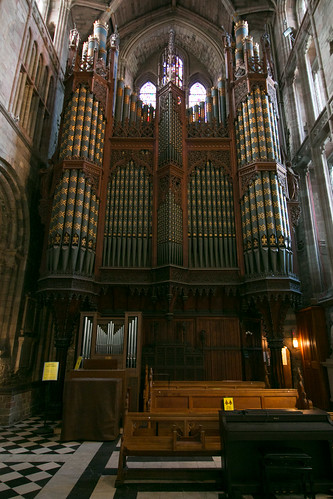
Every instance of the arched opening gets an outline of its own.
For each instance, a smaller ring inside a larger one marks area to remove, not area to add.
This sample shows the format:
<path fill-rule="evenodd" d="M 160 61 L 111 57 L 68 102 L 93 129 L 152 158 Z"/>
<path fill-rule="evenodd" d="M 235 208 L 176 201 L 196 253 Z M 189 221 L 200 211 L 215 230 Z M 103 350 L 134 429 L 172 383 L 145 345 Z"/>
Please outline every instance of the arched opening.
<path fill-rule="evenodd" d="M 140 87 L 139 97 L 143 104 L 150 105 L 156 108 L 156 86 L 150 81 L 148 81 Z"/>
<path fill-rule="evenodd" d="M 19 313 L 24 280 L 24 275 L 28 250 L 30 227 L 26 198 L 13 169 L 8 163 L 0 159 L 0 215 L 1 235 L 0 246 L 0 277 L 1 281 L 0 292 L 0 342 L 1 360 L 0 371 L 15 367 L 14 350 Z"/>
<path fill-rule="evenodd" d="M 191 107 L 195 105 L 205 101 L 206 95 L 206 89 L 203 84 L 199 83 L 201 82 L 197 82 L 193 84 L 192 84 L 189 90 L 189 107 Z"/>

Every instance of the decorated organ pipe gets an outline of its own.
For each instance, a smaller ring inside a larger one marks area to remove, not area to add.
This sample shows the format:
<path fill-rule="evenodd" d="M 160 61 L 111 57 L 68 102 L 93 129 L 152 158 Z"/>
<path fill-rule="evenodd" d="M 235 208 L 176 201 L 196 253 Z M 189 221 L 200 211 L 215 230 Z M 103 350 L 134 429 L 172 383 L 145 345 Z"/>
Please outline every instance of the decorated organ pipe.
<path fill-rule="evenodd" d="M 188 125 L 193 124 L 198 125 L 204 123 L 212 123 L 224 125 L 226 124 L 226 109 L 225 86 L 224 80 L 220 79 L 217 87 L 212 87 L 211 89 L 207 89 L 205 101 L 203 101 L 190 107 L 186 111 Z"/>
<path fill-rule="evenodd" d="M 125 85 L 124 92 L 123 111 L 122 117 L 123 121 L 129 120 L 130 112 L 130 105 L 131 91 L 130 87 L 126 86 Z"/>
<path fill-rule="evenodd" d="M 135 165 L 132 160 L 125 166 L 120 166 L 115 169 L 111 176 L 108 188 L 103 253 L 103 265 L 113 267 L 118 266 L 123 267 L 146 266 L 151 264 L 152 207 L 152 187 L 149 175 L 145 167 Z"/>
<path fill-rule="evenodd" d="M 134 91 L 131 96 L 130 105 L 130 121 L 134 123 L 136 122 L 137 118 L 137 99 L 138 101 L 137 95 Z"/>
<path fill-rule="evenodd" d="M 219 114 L 219 120 L 221 123 L 225 124 L 226 120 L 226 102 L 225 83 L 225 79 L 224 81 L 221 77 L 218 82 L 218 87 L 217 85 L 218 93 Z"/>
<path fill-rule="evenodd" d="M 213 105 L 212 100 L 212 96 L 210 92 L 208 91 L 207 90 L 206 103 L 206 121 L 209 123 L 211 123 L 213 118 L 213 108 L 212 110 Z"/>
<path fill-rule="evenodd" d="M 138 125 L 145 123 L 153 122 L 155 115 L 155 111 L 154 107 L 143 102 L 136 93 L 131 90 L 129 86 L 125 86 L 124 80 L 118 80 L 117 91 L 115 106 L 114 120 L 115 120 L 116 133 L 120 124 L 125 125 L 127 124 Z"/>
<path fill-rule="evenodd" d="M 122 121 L 123 117 L 123 113 L 124 93 L 125 85 L 124 81 L 122 79 L 118 80 L 116 99 L 115 112 L 115 120 L 118 121 Z"/>
<path fill-rule="evenodd" d="M 233 201 L 233 189 L 231 181 L 225 173 L 208 161 L 204 166 L 195 168 L 190 177 L 188 187 L 188 211 L 189 265 L 193 267 L 212 267 L 227 268 L 236 266 L 236 240 Z"/>
<path fill-rule="evenodd" d="M 84 44 L 81 57 L 75 66 L 70 65 L 68 71 L 73 73 L 70 90 L 64 104 L 59 142 L 60 175 L 56 183 L 48 235 L 47 272 L 92 274 L 94 265 L 97 233 L 97 224 L 99 208 L 98 185 L 103 163 L 104 140 L 106 119 L 105 117 L 108 91 L 107 78 L 110 70 L 106 65 L 107 56 L 106 49 L 107 25 L 98 20 L 94 24 L 94 32 Z M 104 85 L 105 93 L 94 91 L 93 81 L 98 70 L 98 83 L 100 87 Z M 117 48 L 109 49 L 114 54 L 109 58 L 115 64 Z M 87 176 L 87 170 L 93 170 L 95 174 Z M 99 60 L 99 70 L 95 64 Z M 82 71 L 86 77 L 81 77 Z"/>
<path fill-rule="evenodd" d="M 246 21 L 240 20 L 235 24 L 235 49 L 230 45 L 229 59 L 234 71 L 234 85 L 236 101 L 235 128 L 236 155 L 241 184 L 241 221 L 243 236 L 243 249 L 246 274 L 292 273 L 292 257 L 290 237 L 290 225 L 288 217 L 286 185 L 286 170 L 281 161 L 278 126 L 278 115 L 276 93 L 265 45 L 263 45 L 264 57 L 260 59 L 259 46 L 249 34 Z M 237 93 L 237 85 L 244 85 L 243 78 L 247 78 L 248 92 Z M 261 74 L 268 74 L 261 84 L 251 76 L 255 73 Z M 252 170 L 249 176 L 249 165 Z M 266 61 L 268 66 L 263 68 Z M 227 196 L 225 200 L 228 206 Z"/>
<path fill-rule="evenodd" d="M 136 110 L 137 114 L 137 118 L 136 121 L 139 122 L 141 122 L 142 118 L 142 109 L 143 103 L 141 99 L 139 98 L 138 97 Z"/>
<path fill-rule="evenodd" d="M 218 90 L 216 87 L 212 87 L 211 91 L 212 103 L 212 119 L 218 122 L 219 120 L 219 99 Z"/>
<path fill-rule="evenodd" d="M 105 117 L 98 100 L 94 97 L 92 93 L 88 92 L 84 85 L 80 85 L 75 91 L 67 105 L 67 108 L 64 114 L 64 121 L 60 143 L 60 152 L 59 156 L 60 160 L 66 160 L 74 158 L 87 158 L 101 166 L 103 157 L 103 149 L 105 126 Z"/>
<path fill-rule="evenodd" d="M 280 273 L 287 274 L 292 271 L 292 259 L 290 233 L 286 198 L 281 184 L 276 173 L 272 171 L 270 172 L 258 172 L 257 178 L 250 183 L 248 190 L 244 195 L 241 204 L 243 235 L 244 249 L 246 268 L 246 273 Z"/>
<path fill-rule="evenodd" d="M 235 55 L 235 60 L 236 68 L 241 65 L 244 61 L 244 48 L 243 43 L 244 39 L 248 36 L 248 25 L 247 21 L 241 20 L 240 20 L 236 22 L 235 27 L 235 38 L 236 42 Z"/>
<path fill-rule="evenodd" d="M 98 58 L 103 60 L 106 65 L 107 54 L 106 47 L 107 36 L 108 30 L 108 25 L 99 20 L 94 22 L 94 36 L 97 41 L 98 39 Z"/>
<path fill-rule="evenodd" d="M 277 115 L 275 108 L 268 95 L 259 86 L 255 86 L 247 97 L 239 105 L 237 109 L 236 124 L 236 140 L 238 165 L 242 166 L 259 160 L 280 161 L 280 152 L 278 132 Z"/>

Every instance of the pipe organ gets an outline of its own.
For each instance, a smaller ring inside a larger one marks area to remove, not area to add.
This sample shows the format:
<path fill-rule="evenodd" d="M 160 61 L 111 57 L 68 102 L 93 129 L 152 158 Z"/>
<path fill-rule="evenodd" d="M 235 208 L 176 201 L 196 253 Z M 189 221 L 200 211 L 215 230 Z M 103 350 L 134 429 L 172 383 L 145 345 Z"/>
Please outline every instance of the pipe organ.
<path fill-rule="evenodd" d="M 141 342 L 141 328 L 142 320 L 141 313 L 132 313 L 127 312 L 123 317 L 109 318 L 103 317 L 96 313 L 89 315 L 82 314 L 81 318 L 80 333 L 78 347 L 79 352 L 83 359 L 83 367 L 85 359 L 111 359 L 115 361 L 118 369 L 136 369 L 140 366 L 141 358 L 140 348 Z"/>
<path fill-rule="evenodd" d="M 99 354 L 108 356 L 114 354 L 114 355 L 121 354 L 123 350 L 124 330 L 124 325 L 117 326 L 112 320 L 104 327 L 99 324 L 97 325 L 96 350 L 96 354 Z"/>
<path fill-rule="evenodd" d="M 66 77 L 66 91 L 57 152 L 48 176 L 49 217 L 44 265 L 39 290 L 49 297 L 60 295 L 68 301 L 67 313 L 82 312 L 77 353 L 85 359 L 114 358 L 119 369 L 135 370 L 139 378 L 141 351 L 143 347 L 160 352 L 164 365 L 172 364 L 177 372 L 176 349 L 167 345 L 185 344 L 196 352 L 200 350 L 206 372 L 212 378 L 220 376 L 219 358 L 224 358 L 224 377 L 234 379 L 265 371 L 257 367 L 263 334 L 271 351 L 270 374 L 272 387 L 284 386 L 281 352 L 284 309 L 297 301 L 300 293 L 294 267 L 292 213 L 295 203 L 288 191 L 287 173 L 281 157 L 279 133 L 279 115 L 268 42 L 263 39 L 261 49 L 249 34 L 247 22 L 239 19 L 235 25 L 234 42 L 230 33 L 223 36 L 225 61 L 221 61 L 221 73 L 207 90 L 205 99 L 188 109 L 186 73 L 177 46 L 177 30 L 171 32 L 161 56 L 156 95 L 156 109 L 141 100 L 130 82 L 121 78 L 118 70 L 119 34 L 114 32 L 107 42 L 107 27 L 100 22 L 95 25 L 93 34 L 83 46 L 82 54 L 72 53 Z M 247 335 L 249 324 L 255 324 L 253 340 Z M 223 324 L 232 324 L 232 345 L 227 345 L 231 330 Z M 259 315 L 266 328 L 264 334 L 258 325 Z M 57 301 L 59 315 L 65 307 Z M 156 357 L 154 371 L 159 367 Z"/>

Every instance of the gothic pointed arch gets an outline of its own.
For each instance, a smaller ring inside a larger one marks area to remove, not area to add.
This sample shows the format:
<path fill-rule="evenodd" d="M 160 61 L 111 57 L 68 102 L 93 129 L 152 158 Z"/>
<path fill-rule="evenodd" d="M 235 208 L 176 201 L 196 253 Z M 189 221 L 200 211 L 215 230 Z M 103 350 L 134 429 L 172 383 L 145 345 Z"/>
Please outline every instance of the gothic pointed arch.
<path fill-rule="evenodd" d="M 22 290 L 24 282 L 24 273 L 27 261 L 30 226 L 27 201 L 24 190 L 13 167 L 0 157 L 0 223 L 1 227 L 0 250 L 0 277 L 1 281 L 0 294 L 0 315 L 1 319 L 0 326 L 0 349 L 2 357 L 10 358 L 13 351 Z"/>

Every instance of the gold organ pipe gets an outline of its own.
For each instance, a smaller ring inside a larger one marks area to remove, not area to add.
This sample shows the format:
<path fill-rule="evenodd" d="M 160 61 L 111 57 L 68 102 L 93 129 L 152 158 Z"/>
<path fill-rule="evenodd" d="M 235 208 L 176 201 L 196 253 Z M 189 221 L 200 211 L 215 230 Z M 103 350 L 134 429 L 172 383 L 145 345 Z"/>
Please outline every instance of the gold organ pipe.
<path fill-rule="evenodd" d="M 267 153 L 268 159 L 269 161 L 274 159 L 275 158 L 274 153 L 273 136 L 273 132 L 271 123 L 270 108 L 268 95 L 263 91 L 262 92 L 263 115 L 264 121 L 265 133 L 267 149 Z"/>
<path fill-rule="evenodd" d="M 256 87 L 255 92 L 255 106 L 257 125 L 258 135 L 258 139 L 259 155 L 260 159 L 263 159 L 267 160 L 267 152 L 265 135 L 264 120 L 262 107 L 261 92 L 259 87 Z"/>
<path fill-rule="evenodd" d="M 251 144 L 250 135 L 249 122 L 248 111 L 247 102 L 243 102 L 242 105 L 243 120 L 244 128 L 244 134 L 245 148 L 246 158 L 245 163 L 251 163 L 252 161 Z"/>
<path fill-rule="evenodd" d="M 94 162 L 96 161 L 95 156 L 95 152 L 96 138 L 97 128 L 98 114 L 99 104 L 97 100 L 94 100 L 93 104 L 92 119 L 90 133 L 90 139 L 89 144 L 90 142 L 89 151 L 89 160 L 90 160 Z"/>

